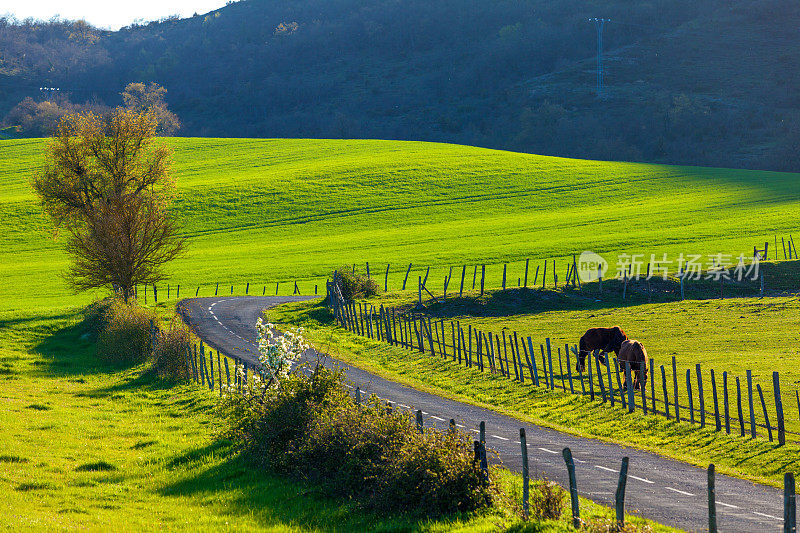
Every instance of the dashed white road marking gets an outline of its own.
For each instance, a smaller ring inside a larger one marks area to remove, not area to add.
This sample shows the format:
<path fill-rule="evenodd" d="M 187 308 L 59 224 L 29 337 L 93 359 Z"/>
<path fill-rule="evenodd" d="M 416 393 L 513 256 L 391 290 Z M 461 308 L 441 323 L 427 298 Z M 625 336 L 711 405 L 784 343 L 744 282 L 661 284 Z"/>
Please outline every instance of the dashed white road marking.
<path fill-rule="evenodd" d="M 507 438 L 496 435 L 491 435 L 492 437 L 505 441 L 509 441 L 509 439 Z"/>
<path fill-rule="evenodd" d="M 550 450 L 546 448 L 540 447 L 539 450 L 549 453 L 554 454 L 558 454 L 558 452 L 551 450 Z"/>
<path fill-rule="evenodd" d="M 716 503 L 725 507 L 737 509 L 739 508 L 738 506 L 717 501 Z"/>
<path fill-rule="evenodd" d="M 598 465 L 595 465 L 596 468 L 610 472 L 617 473 L 619 473 L 619 471 L 606 467 Z"/>
<path fill-rule="evenodd" d="M 688 492 L 677 489 L 670 487 L 665 487 L 666 489 L 667 490 L 675 492 L 683 495 L 690 496 L 696 496 L 692 493 Z"/>
<path fill-rule="evenodd" d="M 758 512 L 753 511 L 753 514 L 764 517 L 776 520 L 782 521 L 784 519 L 775 516 Z"/>
<path fill-rule="evenodd" d="M 434 415 L 431 415 L 431 417 L 429 417 L 438 421 L 445 422 L 445 419 L 439 417 Z"/>
<path fill-rule="evenodd" d="M 633 475 L 629 475 L 630 478 L 640 481 L 650 484 L 653 484 L 656 483 L 650 480 L 638 477 Z"/>
<path fill-rule="evenodd" d="M 464 428 L 465 426 L 461 424 L 458 424 L 457 422 L 456 426 L 460 428 Z"/>
<path fill-rule="evenodd" d="M 578 459 L 573 457 L 573 460 L 578 463 L 586 463 L 586 461 L 584 460 Z"/>
<path fill-rule="evenodd" d="M 400 407 L 403 408 L 407 409 L 411 409 L 411 407 L 407 405 L 403 404 L 399 404 Z"/>
<path fill-rule="evenodd" d="M 479 430 L 475 429 L 471 429 L 471 431 L 475 433 L 479 433 Z"/>

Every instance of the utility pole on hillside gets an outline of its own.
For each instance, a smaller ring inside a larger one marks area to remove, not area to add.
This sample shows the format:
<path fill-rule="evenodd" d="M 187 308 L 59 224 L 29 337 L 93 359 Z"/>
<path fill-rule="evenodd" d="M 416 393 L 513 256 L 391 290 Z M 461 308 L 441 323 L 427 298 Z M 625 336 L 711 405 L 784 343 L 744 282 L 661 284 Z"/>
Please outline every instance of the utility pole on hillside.
<path fill-rule="evenodd" d="M 589 18 L 589 22 L 594 22 L 597 32 L 597 95 L 600 99 L 603 95 L 603 78 L 602 57 L 603 35 L 604 24 L 611 21 L 611 19 L 597 18 Z"/>

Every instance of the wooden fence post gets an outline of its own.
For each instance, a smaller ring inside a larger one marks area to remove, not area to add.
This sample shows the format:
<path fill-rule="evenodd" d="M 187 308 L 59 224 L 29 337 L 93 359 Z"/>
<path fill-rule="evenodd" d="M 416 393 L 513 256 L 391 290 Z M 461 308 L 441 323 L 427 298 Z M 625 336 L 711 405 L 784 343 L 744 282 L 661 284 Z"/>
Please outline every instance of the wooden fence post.
<path fill-rule="evenodd" d="M 665 370 L 663 364 L 660 367 L 661 372 L 663 393 L 664 398 L 665 410 L 666 419 L 670 419 L 669 402 L 667 390 L 666 377 Z"/>
<path fill-rule="evenodd" d="M 523 514 L 526 519 L 529 513 L 529 465 L 525 429 L 521 427 L 519 432 L 522 458 L 523 493 Z"/>
<path fill-rule="evenodd" d="M 562 450 L 562 455 L 565 461 L 568 471 L 572 516 L 573 527 L 580 528 L 581 524 L 579 509 L 579 501 L 576 480 L 574 461 L 571 452 L 570 448 L 566 447 Z"/>
<path fill-rule="evenodd" d="M 532 366 L 531 371 L 535 385 L 540 386 L 536 361 L 535 354 L 532 343 L 531 337 L 530 336 L 527 338 L 530 357 L 529 360 L 529 365 Z"/>
<path fill-rule="evenodd" d="M 715 468 L 713 463 L 708 466 L 707 474 L 708 506 L 709 533 L 717 533 L 716 507 L 715 494 Z"/>
<path fill-rule="evenodd" d="M 757 383 L 757 389 L 761 403 L 765 421 L 765 424 L 767 428 L 769 441 L 771 442 L 773 441 L 772 430 L 769 420 L 763 393 L 761 386 Z"/>
<path fill-rule="evenodd" d="M 604 404 L 607 400 L 604 382 L 603 379 L 601 367 L 599 360 L 599 357 L 593 357 L 595 364 L 597 375 L 598 382 L 600 387 L 602 401 Z M 591 365 L 592 361 L 590 359 L 589 364 Z"/>
<path fill-rule="evenodd" d="M 409 263 L 409 265 L 403 281 L 402 290 L 405 290 L 407 281 L 412 265 L 412 263 Z"/>
<path fill-rule="evenodd" d="M 748 395 L 749 411 L 750 421 L 751 439 L 756 438 L 756 426 L 754 408 L 753 390 L 752 381 L 752 374 L 751 370 L 747 370 L 746 373 L 747 377 L 748 389 Z"/>
<path fill-rule="evenodd" d="M 503 268 L 502 286 L 502 290 L 506 290 L 506 279 L 507 263 L 504 263 Z"/>
<path fill-rule="evenodd" d="M 466 271 L 466 265 L 463 265 L 462 270 L 461 280 L 459 293 L 459 297 L 462 297 L 463 295 L 464 284 Z"/>
<path fill-rule="evenodd" d="M 740 381 L 739 377 L 737 375 L 736 379 L 737 397 L 737 409 L 740 427 L 740 436 L 743 437 L 745 436 L 745 432 L 743 415 L 742 404 L 742 397 Z"/>
<path fill-rule="evenodd" d="M 615 392 L 613 387 L 612 374 L 610 368 L 610 356 L 607 354 L 605 358 L 605 362 L 606 372 L 608 380 L 608 393 L 610 401 L 612 408 L 615 404 Z"/>
<path fill-rule="evenodd" d="M 693 425 L 695 421 L 693 403 L 693 399 L 691 381 L 691 373 L 690 369 L 686 369 L 686 383 L 688 402 L 688 406 L 690 418 L 690 423 Z"/>
<path fill-rule="evenodd" d="M 623 387 L 622 381 L 620 378 L 620 365 L 618 359 L 614 358 L 614 363 L 617 385 L 617 387 L 620 394 L 620 401 L 623 406 L 627 406 L 627 401 Z M 624 368 L 623 371 L 624 374 Z"/>
<path fill-rule="evenodd" d="M 725 426 L 726 434 L 730 434 L 730 425 L 729 408 L 728 401 L 727 376 L 727 371 L 723 371 L 723 392 L 724 414 Z"/>
<path fill-rule="evenodd" d="M 715 429 L 717 432 L 721 431 L 721 423 L 719 410 L 718 397 L 714 371 L 712 368 L 710 371 L 713 396 L 714 407 L 715 423 Z"/>
<path fill-rule="evenodd" d="M 594 402 L 594 391 L 592 371 L 592 363 L 591 358 L 586 366 L 590 392 L 590 400 Z M 587 357 L 593 357 L 593 354 L 591 354 Z"/>
<path fill-rule="evenodd" d="M 480 291 L 480 295 L 483 296 L 484 295 L 485 275 L 485 264 L 484 264 L 482 265 L 481 266 L 481 274 Z"/>
<path fill-rule="evenodd" d="M 704 401 L 703 384 L 701 370 L 701 365 L 696 363 L 696 369 L 698 389 L 698 394 L 700 417 L 700 424 L 701 428 L 705 427 L 705 408 Z"/>
<path fill-rule="evenodd" d="M 785 431 L 782 398 L 780 390 L 779 375 L 778 371 L 773 371 L 773 384 L 774 398 L 776 410 L 778 435 L 779 445 L 781 446 L 785 445 Z"/>
<path fill-rule="evenodd" d="M 416 422 L 417 430 L 422 434 L 424 434 L 424 428 L 422 411 L 421 410 L 417 410 L 416 415 Z"/>
<path fill-rule="evenodd" d="M 622 463 L 619 475 L 618 485 L 615 496 L 616 522 L 620 526 L 624 525 L 624 502 L 629 459 L 627 456 L 622 458 Z"/>
<path fill-rule="evenodd" d="M 550 377 L 550 390 L 554 390 L 555 383 L 554 380 L 552 360 L 551 345 L 550 338 L 546 338 L 546 344 L 547 350 L 549 371 Z"/>
<path fill-rule="evenodd" d="M 388 292 L 388 276 L 390 268 L 390 264 L 387 263 L 387 265 L 385 275 L 385 284 L 384 291 L 387 292 Z"/>
<path fill-rule="evenodd" d="M 543 278 L 542 287 L 543 289 L 545 288 L 547 269 L 547 260 L 544 261 Z"/>
<path fill-rule="evenodd" d="M 651 389 L 651 406 L 653 414 L 657 414 L 656 404 L 655 389 L 654 359 L 649 357 L 649 362 Z"/>
<path fill-rule="evenodd" d="M 567 371 L 570 390 L 570 394 L 575 394 L 573 383 L 573 377 L 571 371 L 570 349 L 568 343 L 565 346 L 565 351 L 567 363 Z"/>
<path fill-rule="evenodd" d="M 678 382 L 676 364 L 676 357 L 672 355 L 672 363 L 673 385 L 673 398 L 675 410 L 675 417 L 676 421 L 680 422 L 680 416 Z"/>
<path fill-rule="evenodd" d="M 784 533 L 796 533 L 796 504 L 795 481 L 793 473 L 787 472 L 784 476 Z"/>

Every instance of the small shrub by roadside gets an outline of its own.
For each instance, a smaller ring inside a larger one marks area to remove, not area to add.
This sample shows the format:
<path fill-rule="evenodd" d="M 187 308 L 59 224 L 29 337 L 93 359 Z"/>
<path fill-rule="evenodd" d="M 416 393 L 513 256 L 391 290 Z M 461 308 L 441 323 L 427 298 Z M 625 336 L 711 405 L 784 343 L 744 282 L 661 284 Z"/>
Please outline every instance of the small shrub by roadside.
<path fill-rule="evenodd" d="M 155 316 L 149 311 L 134 305 L 129 305 L 119 300 L 115 299 L 103 314 L 105 323 L 97 338 L 97 352 L 99 356 L 112 362 L 131 364 L 143 362 L 151 355 L 150 334 L 150 322 Z"/>
<path fill-rule="evenodd" d="M 540 520 L 557 520 L 561 518 L 566 496 L 566 492 L 557 484 L 545 479 L 536 482 L 532 484 L 530 498 L 530 512 L 532 516 Z"/>
<path fill-rule="evenodd" d="M 189 329 L 182 324 L 174 324 L 160 336 L 156 345 L 154 352 L 154 366 L 159 376 L 166 379 L 179 380 L 186 380 L 190 379 L 187 355 L 187 346 L 191 341 L 190 333 Z"/>
<path fill-rule="evenodd" d="M 353 273 L 352 269 L 346 267 L 342 267 L 337 271 L 341 282 L 340 288 L 344 299 L 349 300 L 374 296 L 378 293 L 378 285 L 372 278 L 368 278 L 364 275 Z"/>
<path fill-rule="evenodd" d="M 82 324 L 84 328 L 84 334 L 88 336 L 91 340 L 96 340 L 101 331 L 106 327 L 108 318 L 108 313 L 115 303 L 116 299 L 113 297 L 107 297 L 94 302 L 88 306 L 83 311 L 83 319 Z"/>
<path fill-rule="evenodd" d="M 475 462 L 471 439 L 462 433 L 443 433 L 429 428 L 420 434 L 408 411 L 389 410 L 375 396 L 358 406 L 348 393 L 343 372 L 317 365 L 309 375 L 302 372 L 283 374 L 265 371 L 263 378 L 253 373 L 241 392 L 234 388 L 228 389 L 220 404 L 223 417 L 232 422 L 226 436 L 240 444 L 243 451 L 256 462 L 280 472 L 311 481 L 328 493 L 354 497 L 370 508 L 431 516 L 472 511 L 491 506 L 498 495 L 494 476 L 485 484 L 479 464 Z M 284 365 L 275 358 L 275 349 L 264 346 L 261 359 L 262 365 Z M 298 346 L 304 345 L 300 335 L 288 338 Z"/>

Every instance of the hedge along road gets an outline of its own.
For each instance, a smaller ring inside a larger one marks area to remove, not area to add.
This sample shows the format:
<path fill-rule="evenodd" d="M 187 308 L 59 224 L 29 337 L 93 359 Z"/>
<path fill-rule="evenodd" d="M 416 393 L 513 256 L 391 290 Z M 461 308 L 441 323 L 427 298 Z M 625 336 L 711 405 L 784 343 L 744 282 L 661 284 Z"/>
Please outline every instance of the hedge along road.
<path fill-rule="evenodd" d="M 525 427 L 528 446 L 531 476 L 540 475 L 568 487 L 567 469 L 560 453 L 565 446 L 571 448 L 576 465 L 577 486 L 580 494 L 605 505 L 613 505 L 619 469 L 623 456 L 630 457 L 626 495 L 626 510 L 667 525 L 691 531 L 706 529 L 708 524 L 707 475 L 705 470 L 648 452 L 587 438 L 582 438 L 531 424 L 482 408 L 444 398 L 393 382 L 342 362 L 326 357 L 327 364 L 341 366 L 354 387 L 359 387 L 367 395 L 374 394 L 401 409 L 422 410 L 426 425 L 446 430 L 452 417 L 460 429 L 477 436 L 480 421 L 485 421 L 487 446 L 496 450 L 505 467 L 517 472 L 521 471 L 519 428 Z M 224 353 L 253 363 L 257 362 L 256 321 L 264 309 L 287 302 L 309 299 L 314 297 L 224 297 L 188 299 L 180 302 L 179 308 L 184 319 L 208 345 Z M 718 474 L 716 480 L 717 522 L 720 531 L 778 531 L 782 529 L 783 497 L 781 490 Z M 310 350 L 306 356 L 312 360 L 319 354 Z"/>

